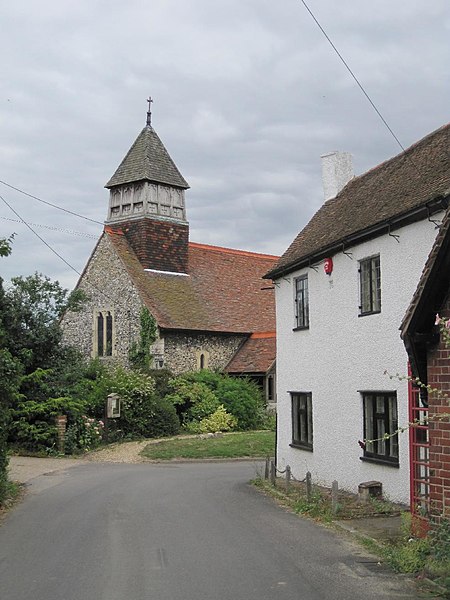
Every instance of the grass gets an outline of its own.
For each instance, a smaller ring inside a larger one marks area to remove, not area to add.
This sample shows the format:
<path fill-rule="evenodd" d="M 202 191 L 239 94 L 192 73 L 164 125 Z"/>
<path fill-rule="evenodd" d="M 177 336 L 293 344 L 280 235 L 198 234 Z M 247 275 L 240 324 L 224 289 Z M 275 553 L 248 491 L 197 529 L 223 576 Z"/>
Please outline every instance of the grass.
<path fill-rule="evenodd" d="M 285 479 L 279 477 L 275 489 L 268 480 L 258 479 L 253 482 L 255 485 L 295 512 L 322 522 L 330 522 L 335 519 L 341 520 L 375 516 L 390 516 L 400 514 L 403 508 L 388 501 L 372 498 L 366 503 L 359 503 L 356 495 L 340 490 L 339 491 L 337 511 L 333 514 L 332 507 L 331 490 L 314 484 L 311 497 L 307 498 L 305 482 L 292 482 L 288 491 Z"/>
<path fill-rule="evenodd" d="M 4 492 L 4 497 L 0 504 L 0 520 L 4 517 L 8 510 L 13 507 L 15 503 L 19 501 L 23 495 L 24 491 L 24 486 L 16 482 L 8 481 L 6 484 Z"/>
<path fill-rule="evenodd" d="M 187 438 L 182 437 L 163 440 L 147 445 L 140 454 L 145 457 L 154 460 L 191 459 L 221 458 L 225 459 L 250 457 L 257 458 L 273 455 L 274 451 L 275 435 L 273 431 L 250 431 L 224 434 L 217 437 L 207 437 L 199 436 Z"/>

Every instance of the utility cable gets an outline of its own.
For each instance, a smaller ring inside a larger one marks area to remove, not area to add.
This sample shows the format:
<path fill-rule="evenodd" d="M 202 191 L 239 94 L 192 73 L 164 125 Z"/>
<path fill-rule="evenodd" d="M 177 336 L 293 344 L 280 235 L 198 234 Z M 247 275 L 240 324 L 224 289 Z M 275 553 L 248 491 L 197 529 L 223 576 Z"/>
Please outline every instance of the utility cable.
<path fill-rule="evenodd" d="M 74 267 L 55 250 L 26 222 L 22 218 L 12 206 L 0 195 L 0 198 L 5 204 L 18 218 L 39 240 L 43 243 L 61 260 L 72 270 L 80 276 L 82 274 Z"/>
<path fill-rule="evenodd" d="M 54 254 L 61 260 L 73 271 L 81 278 L 81 273 L 66 260 L 31 227 L 5 199 L 4 197 L 0 195 L 0 198 L 9 209 L 17 216 L 21 223 L 22 223 Z M 111 301 L 114 301 L 108 294 L 91 283 L 87 281 L 88 285 L 89 285 L 99 293 L 103 295 Z"/>
<path fill-rule="evenodd" d="M 320 23 L 307 4 L 305 0 L 300 0 L 322 33 L 325 37 L 356 83 L 368 101 L 392 136 L 404 153 L 405 149 L 404 147 L 375 104 L 346 61 Z"/>
<path fill-rule="evenodd" d="M 104 225 L 104 223 L 98 221 L 75 212 L 64 208 L 57 205 L 49 202 L 16 187 L 11 185 L 4 181 L 0 180 L 0 184 L 2 184 L 24 195 L 34 199 L 40 202 L 57 209 L 83 219 L 97 224 Z"/>
<path fill-rule="evenodd" d="M 97 239 L 98 235 L 91 234 L 86 232 L 82 232 L 55 227 L 48 225 L 32 223 L 28 223 L 35 227 L 45 228 L 50 230 L 55 231 L 61 232 L 82 237 L 85 237 L 93 239 Z M 22 223 L 24 222 L 18 219 L 15 219 L 0 215 L 0 219 L 6 220 L 12 222 Z"/>

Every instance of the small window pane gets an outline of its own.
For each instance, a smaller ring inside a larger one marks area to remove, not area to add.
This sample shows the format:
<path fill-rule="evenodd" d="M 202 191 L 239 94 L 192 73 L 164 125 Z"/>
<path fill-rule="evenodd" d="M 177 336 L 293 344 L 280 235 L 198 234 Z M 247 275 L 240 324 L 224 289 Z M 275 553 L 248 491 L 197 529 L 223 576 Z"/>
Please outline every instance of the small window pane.
<path fill-rule="evenodd" d="M 312 449 L 313 441 L 312 399 L 310 393 L 291 393 L 292 409 L 292 444 L 297 445 L 304 446 Z"/>
<path fill-rule="evenodd" d="M 360 308 L 361 314 L 366 314 L 381 311 L 381 280 L 380 257 L 376 256 L 363 260 L 359 262 L 360 280 Z"/>
<path fill-rule="evenodd" d="M 103 314 L 99 312 L 97 319 L 97 346 L 98 356 L 103 356 L 104 354 L 104 323 Z"/>
<path fill-rule="evenodd" d="M 296 321 L 296 326 L 299 328 L 305 328 L 309 326 L 309 310 L 308 287 L 308 279 L 306 275 L 295 279 L 295 299 Z"/>
<path fill-rule="evenodd" d="M 365 445 L 364 456 L 389 462 L 398 463 L 398 439 L 397 400 L 394 392 L 382 394 L 368 393 L 363 393 L 364 427 L 364 433 Z M 389 437 L 384 438 L 385 434 Z"/>

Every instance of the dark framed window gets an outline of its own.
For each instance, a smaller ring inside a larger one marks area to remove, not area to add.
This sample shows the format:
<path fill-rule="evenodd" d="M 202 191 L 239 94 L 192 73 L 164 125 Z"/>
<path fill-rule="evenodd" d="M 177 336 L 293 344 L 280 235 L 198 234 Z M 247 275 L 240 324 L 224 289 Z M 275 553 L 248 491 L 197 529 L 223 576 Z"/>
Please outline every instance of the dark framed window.
<path fill-rule="evenodd" d="M 368 459 L 392 463 L 398 465 L 399 461 L 398 434 L 397 399 L 396 392 L 362 392 L 363 401 L 364 423 L 364 438 L 365 442 L 364 457 Z"/>
<path fill-rule="evenodd" d="M 381 281 L 380 256 L 378 255 L 360 261 L 359 265 L 360 283 L 360 315 L 365 315 L 381 312 Z"/>
<path fill-rule="evenodd" d="M 95 343 L 96 341 L 95 355 L 101 357 L 112 356 L 113 352 L 113 316 L 111 311 L 99 311 L 96 316 L 96 332 Z"/>
<path fill-rule="evenodd" d="M 312 406 L 312 397 L 311 393 L 299 392 L 291 392 L 292 412 L 292 445 L 306 448 L 312 450 L 313 446 L 313 429 Z"/>
<path fill-rule="evenodd" d="M 308 275 L 304 275 L 295 279 L 295 303 L 296 325 L 296 329 L 303 329 L 309 327 L 309 309 L 308 286 Z"/>

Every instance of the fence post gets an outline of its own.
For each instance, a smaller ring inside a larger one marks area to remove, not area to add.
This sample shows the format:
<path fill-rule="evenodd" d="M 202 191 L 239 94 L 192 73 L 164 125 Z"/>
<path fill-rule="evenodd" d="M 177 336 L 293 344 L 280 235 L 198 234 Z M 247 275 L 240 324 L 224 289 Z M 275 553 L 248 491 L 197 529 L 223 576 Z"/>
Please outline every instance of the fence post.
<path fill-rule="evenodd" d="M 274 461 L 271 460 L 270 467 L 270 479 L 271 483 L 275 488 L 276 482 L 276 467 Z"/>
<path fill-rule="evenodd" d="M 286 492 L 288 492 L 290 491 L 291 479 L 291 469 L 289 465 L 287 465 L 286 468 Z"/>
<path fill-rule="evenodd" d="M 65 450 L 65 439 L 67 420 L 67 415 L 57 415 L 55 419 L 57 431 L 57 437 L 58 449 L 59 453 L 64 454 Z"/>
<path fill-rule="evenodd" d="M 312 493 L 312 488 L 311 473 L 308 471 L 306 474 L 306 489 L 307 499 L 309 503 L 311 501 Z"/>
<path fill-rule="evenodd" d="M 269 479 L 270 460 L 270 458 L 268 457 L 266 457 L 265 464 L 265 470 L 264 479 L 267 480 Z"/>
<path fill-rule="evenodd" d="M 338 510 L 338 483 L 335 479 L 332 483 L 332 514 L 336 514 Z"/>

